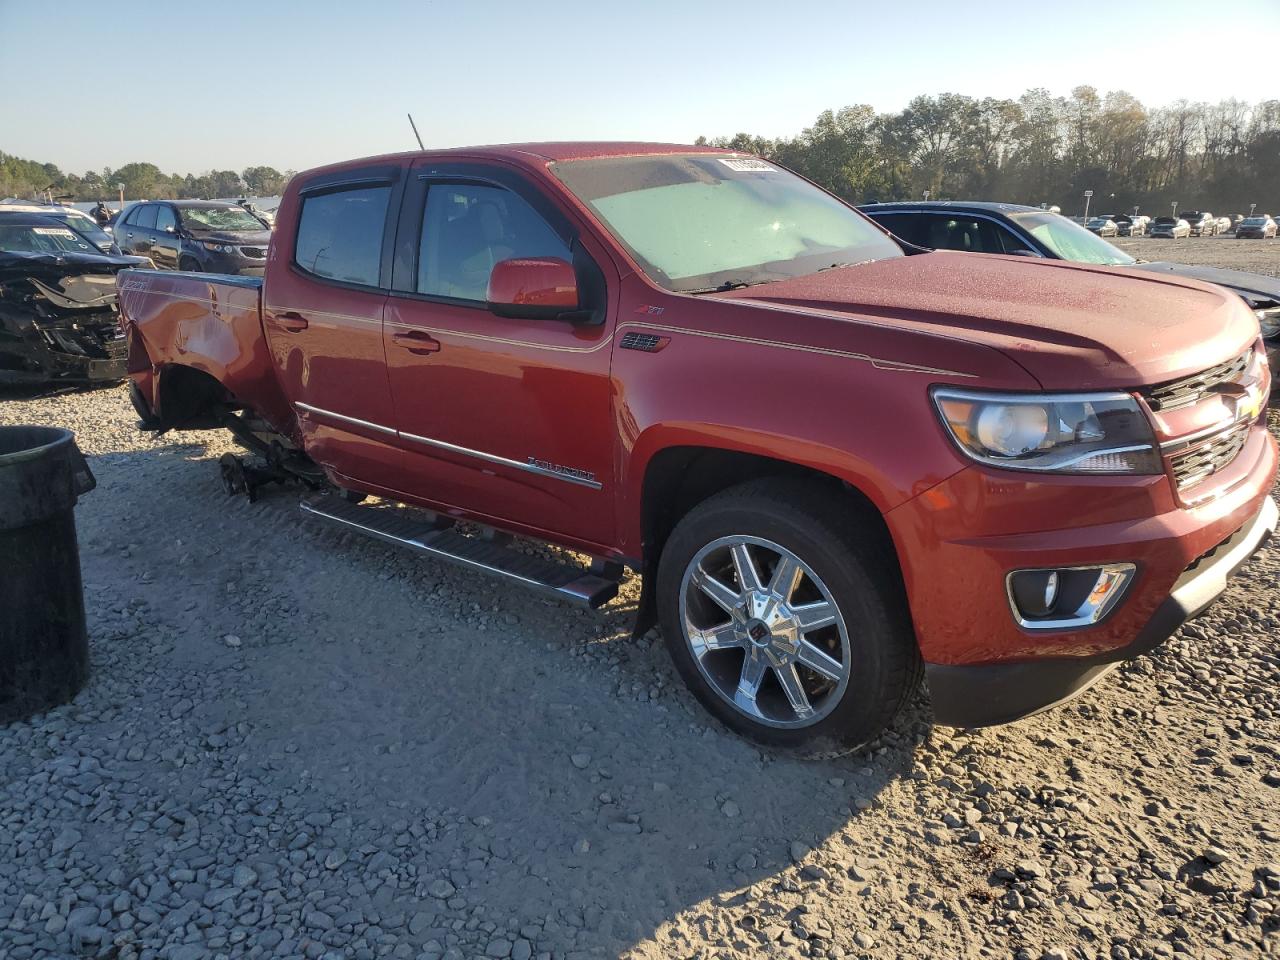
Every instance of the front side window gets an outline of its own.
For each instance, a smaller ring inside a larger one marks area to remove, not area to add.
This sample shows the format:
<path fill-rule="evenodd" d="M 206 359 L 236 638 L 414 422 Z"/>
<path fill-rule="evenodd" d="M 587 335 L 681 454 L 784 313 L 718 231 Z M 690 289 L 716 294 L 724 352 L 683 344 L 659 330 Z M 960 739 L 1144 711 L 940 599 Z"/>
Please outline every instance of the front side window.
<path fill-rule="evenodd" d="M 156 228 L 161 231 L 165 231 L 168 227 L 176 230 L 176 219 L 172 208 L 166 205 L 160 205 L 157 209 Z"/>
<path fill-rule="evenodd" d="M 901 249 L 860 214 L 810 183 L 761 159 L 712 154 L 685 154 L 586 159 L 552 164 L 552 172 L 598 217 L 653 281 L 671 291 L 696 293 L 805 275 L 833 266 L 903 256 Z"/>
<path fill-rule="evenodd" d="M 512 258 L 554 258 L 572 260 L 567 244 L 525 200 L 509 190 L 493 186 L 442 182 L 429 185 L 422 224 L 416 289 L 418 293 L 484 303 L 486 299 L 489 277 L 495 263 Z"/>
<path fill-rule="evenodd" d="M 295 244 L 295 262 L 303 269 L 318 276 L 344 282 L 373 286 L 379 286 L 381 258 L 388 204 L 391 191 L 389 185 L 335 191 L 306 197 L 303 201 Z"/>
<path fill-rule="evenodd" d="M 929 214 L 928 226 L 922 241 L 923 245 L 935 249 L 951 250 L 980 253 L 1005 253 L 1006 249 L 999 232 L 991 222 L 973 217 Z"/>
<path fill-rule="evenodd" d="M 1076 262 L 1109 265 L 1127 265 L 1135 263 L 1135 259 L 1105 240 L 1060 215 L 1046 212 L 1011 213 L 1011 219 L 1061 259 Z"/>

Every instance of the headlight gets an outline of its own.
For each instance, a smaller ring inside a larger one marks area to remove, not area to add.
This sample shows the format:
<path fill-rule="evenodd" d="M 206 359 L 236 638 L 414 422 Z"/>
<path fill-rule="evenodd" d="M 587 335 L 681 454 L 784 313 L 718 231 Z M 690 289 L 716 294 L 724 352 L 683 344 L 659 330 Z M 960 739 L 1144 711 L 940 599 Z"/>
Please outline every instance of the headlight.
<path fill-rule="evenodd" d="M 209 251 L 217 253 L 235 253 L 237 248 L 233 245 L 210 241 L 201 241 L 202 245 Z"/>
<path fill-rule="evenodd" d="M 979 462 L 1008 469 L 1075 474 L 1158 474 L 1164 472 L 1151 427 L 1132 395 L 1116 393 L 1098 394 L 995 394 L 936 387 L 932 396 L 947 430 L 963 452 Z"/>
<path fill-rule="evenodd" d="M 1280 335 L 1280 306 L 1271 308 L 1254 310 L 1254 313 L 1259 322 L 1262 336 L 1268 339 Z"/>

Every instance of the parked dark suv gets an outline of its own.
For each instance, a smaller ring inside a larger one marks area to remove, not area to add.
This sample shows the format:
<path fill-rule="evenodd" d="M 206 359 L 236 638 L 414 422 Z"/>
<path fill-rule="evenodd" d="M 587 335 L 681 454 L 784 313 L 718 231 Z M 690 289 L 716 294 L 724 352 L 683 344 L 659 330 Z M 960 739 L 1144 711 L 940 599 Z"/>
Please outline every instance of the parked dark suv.
<path fill-rule="evenodd" d="M 237 204 L 218 201 L 144 201 L 131 207 L 113 228 L 117 242 L 124 253 L 150 257 L 158 268 L 200 272 L 262 276 L 271 232 L 262 221 Z"/>

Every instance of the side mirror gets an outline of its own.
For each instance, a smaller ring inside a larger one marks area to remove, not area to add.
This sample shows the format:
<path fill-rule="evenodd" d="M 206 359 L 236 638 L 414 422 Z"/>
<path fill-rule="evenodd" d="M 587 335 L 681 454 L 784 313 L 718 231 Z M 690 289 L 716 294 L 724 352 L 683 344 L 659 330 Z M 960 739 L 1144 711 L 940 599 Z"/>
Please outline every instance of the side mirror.
<path fill-rule="evenodd" d="M 164 227 L 165 232 L 172 234 L 176 233 L 176 227 L 172 225 L 166 225 L 165 229 Z"/>
<path fill-rule="evenodd" d="M 1035 258 L 1043 258 L 1043 255 L 1036 251 L 1029 249 L 1017 249 L 1015 250 L 1008 251 L 1006 255 L 1015 256 Z"/>
<path fill-rule="evenodd" d="M 556 319 L 579 310 L 579 293 L 574 268 L 564 260 L 556 258 L 514 258 L 498 262 L 491 270 L 487 292 L 487 304 L 490 311 L 498 317 L 520 319 Z"/>

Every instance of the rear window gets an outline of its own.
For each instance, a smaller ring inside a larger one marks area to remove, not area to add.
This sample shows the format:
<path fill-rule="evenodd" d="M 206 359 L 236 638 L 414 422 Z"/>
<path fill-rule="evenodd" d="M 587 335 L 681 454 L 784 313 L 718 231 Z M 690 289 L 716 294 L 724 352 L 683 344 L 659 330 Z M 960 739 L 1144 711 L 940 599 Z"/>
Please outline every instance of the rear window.
<path fill-rule="evenodd" d="M 307 197 L 303 200 L 295 246 L 295 262 L 303 269 L 317 276 L 343 282 L 371 286 L 379 286 L 382 247 L 390 190 L 389 185 L 336 191 Z"/>

